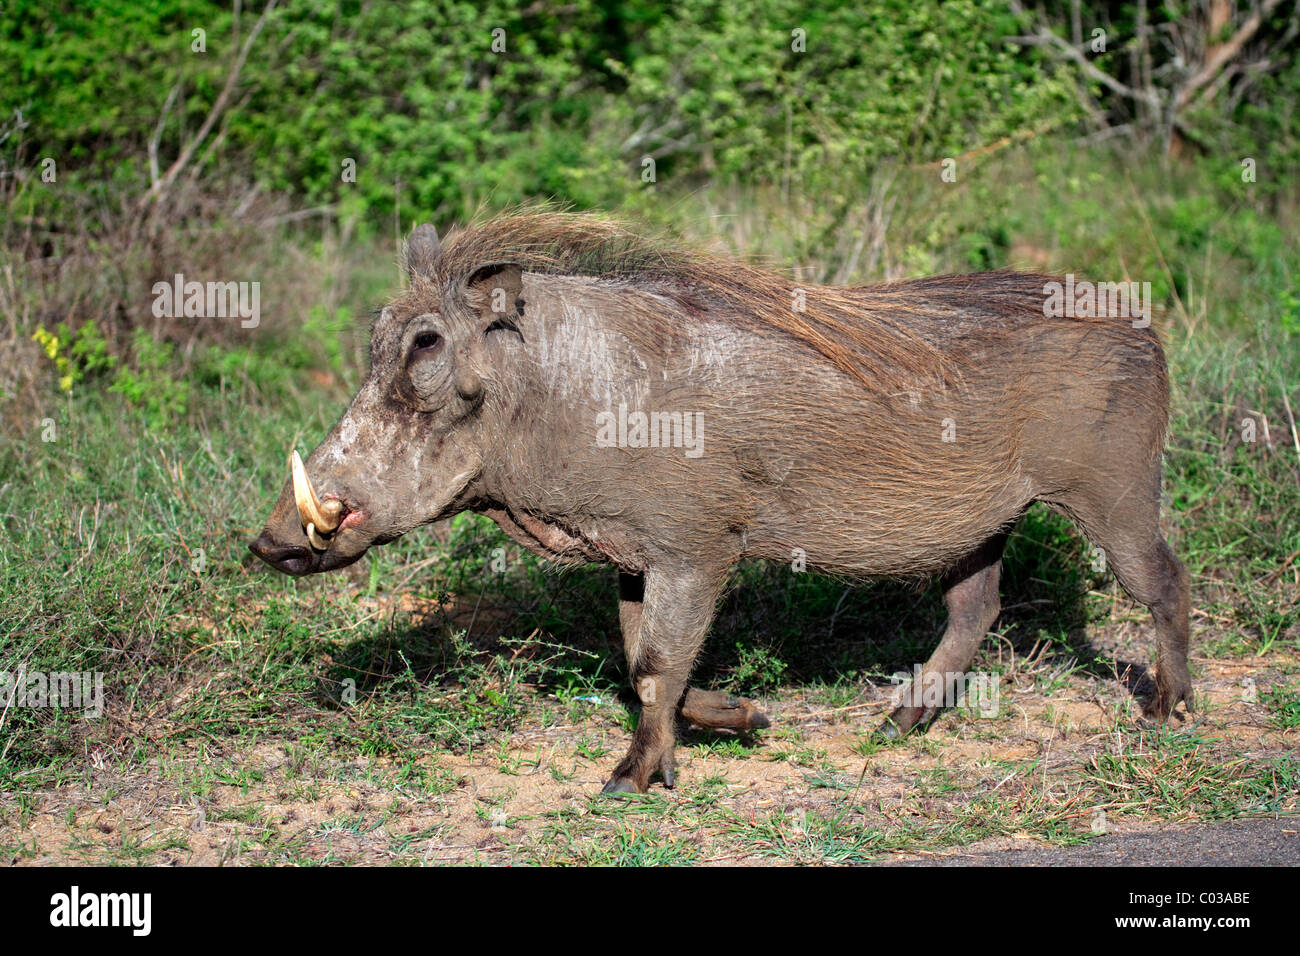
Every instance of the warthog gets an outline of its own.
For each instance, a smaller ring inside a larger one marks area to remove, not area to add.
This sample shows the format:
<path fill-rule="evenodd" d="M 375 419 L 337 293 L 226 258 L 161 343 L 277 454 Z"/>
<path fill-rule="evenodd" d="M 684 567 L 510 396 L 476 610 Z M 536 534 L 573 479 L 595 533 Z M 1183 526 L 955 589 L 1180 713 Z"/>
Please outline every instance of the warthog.
<path fill-rule="evenodd" d="M 469 510 L 490 516 L 517 542 L 555 562 L 606 562 L 619 571 L 619 612 L 631 682 L 644 707 L 631 746 L 604 790 L 645 792 L 654 773 L 673 786 L 676 715 L 702 726 L 741 729 L 767 724 L 750 703 L 686 686 L 730 569 L 739 559 L 805 560 L 807 567 L 848 576 L 942 575 L 949 622 L 921 677 L 965 672 L 999 613 L 999 565 L 1009 532 L 1032 502 L 1041 501 L 1070 517 L 1103 553 L 1123 587 L 1153 612 L 1158 634 L 1156 688 L 1147 712 L 1161 719 L 1193 696 L 1187 661 L 1189 613 L 1188 575 L 1160 532 L 1161 458 L 1168 407 L 1167 368 L 1156 335 L 1140 321 L 1045 316 L 1044 288 L 1054 277 L 1004 272 L 916 279 L 869 287 L 803 289 L 770 271 L 638 236 L 601 218 L 528 209 L 439 237 L 430 226 L 418 227 L 406 246 L 410 284 L 373 323 L 370 372 L 343 418 L 303 464 L 293 452 L 291 474 L 253 551 L 280 571 L 298 575 L 337 569 L 412 529 Z M 932 717 L 936 708 L 900 696 L 887 726 L 901 733 Z"/>

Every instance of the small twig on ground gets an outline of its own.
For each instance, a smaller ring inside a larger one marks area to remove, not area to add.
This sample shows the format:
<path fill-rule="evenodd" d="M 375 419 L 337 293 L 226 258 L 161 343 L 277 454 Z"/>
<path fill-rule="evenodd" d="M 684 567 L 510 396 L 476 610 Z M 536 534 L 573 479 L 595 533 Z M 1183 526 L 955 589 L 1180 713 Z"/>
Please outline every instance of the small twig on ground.
<path fill-rule="evenodd" d="M 786 718 L 787 721 L 805 721 L 826 716 L 888 706 L 891 702 L 887 699 L 880 701 L 875 701 L 852 705 L 820 711 L 809 714 Z"/>
<path fill-rule="evenodd" d="M 1298 433 L 1294 416 L 1289 401 L 1286 389 L 1285 384 L 1280 382 L 1282 389 L 1282 396 L 1293 439 L 1293 444 L 1299 456 L 1300 454 L 1300 433 Z"/>
<path fill-rule="evenodd" d="M 1300 555 L 1300 550 L 1297 550 L 1289 556 L 1275 569 L 1259 579 L 1256 583 L 1262 585 L 1269 584 L 1291 565 L 1294 560 Z"/>

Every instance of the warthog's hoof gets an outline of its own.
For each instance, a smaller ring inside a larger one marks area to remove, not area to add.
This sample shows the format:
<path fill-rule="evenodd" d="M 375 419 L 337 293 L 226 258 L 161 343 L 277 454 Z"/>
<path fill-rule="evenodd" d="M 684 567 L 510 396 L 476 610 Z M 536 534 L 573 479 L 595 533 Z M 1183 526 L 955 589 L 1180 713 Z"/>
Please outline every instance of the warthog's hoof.
<path fill-rule="evenodd" d="M 615 796 L 630 793 L 638 793 L 643 791 L 638 790 L 634 782 L 628 778 L 622 777 L 616 777 L 608 781 L 602 789 L 602 793 Z"/>
<path fill-rule="evenodd" d="M 602 794 L 617 796 L 634 793 L 648 793 L 648 785 L 640 788 L 633 779 L 623 776 L 615 776 L 608 781 L 601 790 Z M 665 789 L 673 789 L 675 785 L 675 772 L 671 765 L 660 770 Z"/>
<path fill-rule="evenodd" d="M 672 789 L 675 785 L 675 742 L 671 742 L 659 749 L 658 757 L 639 751 L 635 744 L 632 750 L 616 769 L 614 774 L 602 789 L 602 793 L 616 795 L 648 792 L 650 779 L 657 770 L 666 789 Z"/>
<path fill-rule="evenodd" d="M 1143 719 L 1139 721 L 1139 727 L 1152 728 L 1162 725 L 1172 714 L 1180 702 L 1184 704 L 1188 715 L 1194 713 L 1194 696 L 1190 675 L 1185 664 L 1180 666 L 1162 664 L 1157 667 L 1156 678 L 1156 694 L 1144 708 Z"/>
<path fill-rule="evenodd" d="M 682 719 L 701 728 L 740 731 L 759 729 L 770 727 L 770 720 L 749 701 L 720 692 L 689 688 L 686 693 L 679 710 Z"/>
<path fill-rule="evenodd" d="M 914 729 L 922 728 L 932 720 L 938 712 L 935 708 L 899 706 L 889 715 L 885 719 L 876 732 L 878 736 L 886 740 L 898 740 Z"/>

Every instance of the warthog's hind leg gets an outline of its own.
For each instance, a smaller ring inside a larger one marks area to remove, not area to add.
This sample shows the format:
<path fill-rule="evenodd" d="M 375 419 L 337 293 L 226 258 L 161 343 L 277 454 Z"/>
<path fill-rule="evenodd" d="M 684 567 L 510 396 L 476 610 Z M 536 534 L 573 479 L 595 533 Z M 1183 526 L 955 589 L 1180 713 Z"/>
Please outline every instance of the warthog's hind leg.
<path fill-rule="evenodd" d="M 1164 722 L 1181 701 L 1190 714 L 1195 704 L 1188 660 L 1190 631 L 1190 597 L 1188 572 L 1164 539 L 1160 526 L 1161 490 L 1161 457 L 1151 456 L 1143 430 L 1116 430 L 1114 441 L 1140 442 L 1133 448 L 1119 443 L 1109 448 L 1110 459 L 1131 467 L 1089 475 L 1091 479 L 1048 503 L 1077 523 L 1091 542 L 1100 548 L 1107 565 L 1123 588 L 1137 601 L 1150 608 L 1156 627 L 1156 695 L 1143 704 L 1148 721 Z M 1145 461 L 1145 476 L 1137 463 Z"/>
<path fill-rule="evenodd" d="M 1120 500 L 1121 507 L 1102 508 L 1076 504 L 1074 513 L 1094 543 L 1101 547 L 1107 563 L 1121 585 L 1133 598 L 1150 609 L 1156 626 L 1156 695 L 1143 706 L 1147 722 L 1163 723 L 1181 701 L 1189 713 L 1193 711 L 1194 697 L 1188 662 L 1190 627 L 1189 573 L 1161 535 L 1158 524 L 1158 498 L 1152 495 L 1147 499 Z"/>
<path fill-rule="evenodd" d="M 770 726 L 769 718 L 756 708 L 752 702 L 720 692 L 688 688 L 680 708 L 681 717 L 690 723 L 703 728 L 741 731 L 766 728 Z"/>
<path fill-rule="evenodd" d="M 944 599 L 948 610 L 948 622 L 941 641 L 914 681 L 900 689 L 895 699 L 895 707 L 878 731 L 892 740 L 929 721 L 939 712 L 940 705 L 923 697 L 927 688 L 949 688 L 965 674 L 974 659 L 981 643 L 999 614 L 1000 600 L 998 591 L 1002 556 L 1008 533 L 1002 531 L 946 574 Z"/>

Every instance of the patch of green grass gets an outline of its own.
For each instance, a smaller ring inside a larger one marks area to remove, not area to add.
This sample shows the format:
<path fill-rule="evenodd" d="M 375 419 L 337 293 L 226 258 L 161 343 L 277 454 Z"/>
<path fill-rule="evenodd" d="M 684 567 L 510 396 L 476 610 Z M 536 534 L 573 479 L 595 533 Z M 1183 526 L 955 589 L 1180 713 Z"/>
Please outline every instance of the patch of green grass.
<path fill-rule="evenodd" d="M 730 686 L 738 692 L 752 694 L 758 694 L 778 687 L 782 682 L 788 666 L 773 651 L 762 647 L 748 647 L 737 645 L 738 662 L 731 675 Z"/>
<path fill-rule="evenodd" d="M 638 866 L 651 867 L 691 865 L 698 859 L 697 847 L 684 839 L 664 837 L 650 830 L 619 830 L 607 836 L 592 838 L 574 847 L 575 857 L 572 862 L 587 866 Z"/>
<path fill-rule="evenodd" d="M 863 757 L 870 757 L 888 748 L 899 745 L 901 741 L 897 739 L 892 740 L 884 738 L 875 731 L 859 736 L 851 748 L 853 752 Z"/>
<path fill-rule="evenodd" d="M 1278 686 L 1271 688 L 1261 695 L 1261 700 L 1270 709 L 1270 720 L 1277 726 L 1284 730 L 1292 730 L 1300 728 L 1300 687 L 1292 686 Z"/>
<path fill-rule="evenodd" d="M 788 747 L 782 748 L 774 747 L 765 752 L 763 759 L 772 762 L 787 762 L 795 766 L 811 768 L 825 761 L 828 753 L 824 748 L 806 747 Z"/>
<path fill-rule="evenodd" d="M 1296 796 L 1300 775 L 1300 763 L 1291 755 L 1261 762 L 1247 756 L 1225 756 L 1220 741 L 1199 735 L 1193 730 L 1177 732 L 1164 729 L 1158 732 L 1138 734 L 1121 753 L 1103 753 L 1094 757 L 1083 773 L 1108 800 L 1108 811 L 1178 820 L 1216 820 L 1276 811 Z"/>
<path fill-rule="evenodd" d="M 544 865 L 662 866 L 687 865 L 698 861 L 701 856 L 700 841 L 687 835 L 705 832 L 716 811 L 711 809 L 718 784 L 714 782 L 698 793 L 698 800 L 671 802 L 657 795 L 627 795 L 617 800 L 594 794 L 581 811 L 566 807 L 545 813 L 540 829 L 514 848 L 517 858 Z"/>
<path fill-rule="evenodd" d="M 721 734 L 717 734 L 693 745 L 691 749 L 694 754 L 701 756 L 718 756 L 736 759 L 744 759 L 757 753 L 761 748 L 757 742 L 747 736 L 725 736 Z"/>
<path fill-rule="evenodd" d="M 736 820 L 728 827 L 728 833 L 757 855 L 773 857 L 791 863 L 810 865 L 835 865 L 868 863 L 877 859 L 891 848 L 891 842 L 884 832 L 851 819 L 847 810 L 830 815 L 800 810 L 791 812 L 783 810 L 769 813 L 751 822 Z"/>
<path fill-rule="evenodd" d="M 593 741 L 585 736 L 576 743 L 575 751 L 577 755 L 591 762 L 601 762 L 610 752 L 610 748 L 603 741 Z"/>

